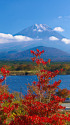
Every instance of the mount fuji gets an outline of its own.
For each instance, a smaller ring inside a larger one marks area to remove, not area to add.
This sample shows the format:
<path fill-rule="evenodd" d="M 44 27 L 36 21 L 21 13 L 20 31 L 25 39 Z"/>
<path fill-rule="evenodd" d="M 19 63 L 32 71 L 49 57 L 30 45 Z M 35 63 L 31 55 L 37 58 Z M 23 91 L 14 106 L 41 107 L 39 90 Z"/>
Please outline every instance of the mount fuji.
<path fill-rule="evenodd" d="M 25 36 L 32 38 L 34 40 L 30 41 L 29 41 L 23 44 L 27 44 L 24 46 L 24 49 L 30 49 L 28 48 L 32 47 L 30 48 L 38 46 L 53 47 L 59 49 L 60 49 L 69 53 L 70 53 L 70 44 L 67 44 L 65 40 L 69 40 L 67 39 L 58 32 L 55 31 L 51 28 L 45 24 L 34 24 L 34 25 L 22 30 L 22 31 L 19 32 L 14 35 L 22 36 L 20 35 Z"/>
<path fill-rule="evenodd" d="M 54 55 L 54 51 L 55 53 L 54 58 L 55 56 L 56 55 L 58 59 L 58 56 L 59 55 L 59 58 L 61 55 L 61 58 L 64 52 L 65 56 L 65 60 L 69 60 L 68 61 L 70 60 L 70 40 L 61 35 L 58 31 L 57 33 L 56 31 L 45 24 L 35 24 L 31 26 L 22 30 L 23 31 L 18 32 L 12 36 L 11 41 L 10 43 L 10 41 L 7 43 L 0 44 L 0 59 L 13 59 L 11 60 L 15 59 L 14 60 L 17 58 L 14 58 L 18 56 L 16 55 L 20 55 L 19 60 L 21 60 L 20 57 L 22 57 L 21 54 L 35 47 L 36 48 L 41 47 L 45 47 L 46 49 L 50 48 L 50 54 L 48 54 L 52 56 L 52 51 L 53 49 L 53 53 Z M 57 50 L 58 52 L 60 54 L 57 55 L 57 54 Z M 55 48 L 56 49 L 56 53 L 55 50 Z"/>

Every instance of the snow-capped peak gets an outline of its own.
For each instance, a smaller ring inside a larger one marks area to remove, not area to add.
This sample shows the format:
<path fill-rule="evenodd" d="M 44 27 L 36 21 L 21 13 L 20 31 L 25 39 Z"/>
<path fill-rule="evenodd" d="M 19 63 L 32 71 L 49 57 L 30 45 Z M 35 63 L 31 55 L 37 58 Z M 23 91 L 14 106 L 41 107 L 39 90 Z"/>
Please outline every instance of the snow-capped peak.
<path fill-rule="evenodd" d="M 45 24 L 35 24 L 34 27 L 33 31 L 43 32 L 44 31 L 48 30 L 49 27 Z"/>

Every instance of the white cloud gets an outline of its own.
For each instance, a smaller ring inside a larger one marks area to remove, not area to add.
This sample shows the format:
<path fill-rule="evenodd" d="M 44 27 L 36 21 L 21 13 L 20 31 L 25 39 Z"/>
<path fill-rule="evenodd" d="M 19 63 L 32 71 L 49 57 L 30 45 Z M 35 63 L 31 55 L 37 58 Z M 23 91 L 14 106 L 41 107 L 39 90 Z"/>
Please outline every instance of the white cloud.
<path fill-rule="evenodd" d="M 40 28 L 38 31 L 39 32 L 43 32 Z"/>
<path fill-rule="evenodd" d="M 15 42 L 28 41 L 32 41 L 35 40 L 31 38 L 26 36 L 18 35 L 14 36 L 10 34 L 8 34 L 0 33 L 0 43 L 6 43 Z"/>
<path fill-rule="evenodd" d="M 59 19 L 63 18 L 61 17 L 63 16 L 58 16 Z"/>
<path fill-rule="evenodd" d="M 50 36 L 52 37 L 49 37 L 49 40 L 55 41 L 56 40 L 60 40 L 56 37 L 54 36 Z"/>
<path fill-rule="evenodd" d="M 66 44 L 70 44 L 70 39 L 65 38 L 64 37 L 61 41 L 65 43 Z"/>
<path fill-rule="evenodd" d="M 56 27 L 52 30 L 56 31 L 61 32 L 65 31 L 64 30 L 64 29 L 60 27 Z"/>
<path fill-rule="evenodd" d="M 66 19 L 70 19 L 70 15 L 66 16 L 58 16 L 58 19 L 64 19 L 62 20 Z"/>
<path fill-rule="evenodd" d="M 9 39 L 13 39 L 13 36 L 10 34 L 8 34 L 0 33 L 0 38 Z"/>
<path fill-rule="evenodd" d="M 19 41 L 29 41 L 34 40 L 32 38 L 20 35 L 16 35 L 15 37 L 14 35 L 14 39 L 18 40 Z"/>
<path fill-rule="evenodd" d="M 0 38 L 0 43 L 8 43 L 10 42 L 6 39 L 4 39 Z"/>

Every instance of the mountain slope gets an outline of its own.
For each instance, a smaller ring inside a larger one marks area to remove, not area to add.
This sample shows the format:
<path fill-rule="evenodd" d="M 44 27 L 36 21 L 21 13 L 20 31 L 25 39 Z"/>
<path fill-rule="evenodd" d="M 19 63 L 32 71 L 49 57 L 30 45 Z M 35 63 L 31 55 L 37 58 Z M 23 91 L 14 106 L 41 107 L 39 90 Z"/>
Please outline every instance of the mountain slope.
<path fill-rule="evenodd" d="M 51 28 L 45 24 L 34 24 L 34 25 L 22 30 L 22 31 L 19 32 L 14 35 L 21 35 L 30 37 L 36 39 L 41 39 L 46 40 L 49 39 L 47 38 L 51 36 L 55 36 L 60 39 L 64 38 L 63 37 L 62 35 L 55 31 Z"/>
<path fill-rule="evenodd" d="M 23 44 L 25 45 L 24 49 L 28 49 L 34 47 L 41 46 L 52 47 L 63 50 L 64 51 L 69 52 L 70 54 L 70 44 L 67 44 L 61 40 L 66 37 L 63 36 L 59 33 L 55 31 L 51 28 L 45 24 L 34 24 L 34 25 L 22 30 L 22 31 L 19 32 L 14 35 L 18 35 L 27 36 L 34 39 L 32 40 L 34 41 L 27 42 L 27 44 L 26 46 L 24 42 Z M 53 37 L 55 38 L 50 38 Z"/>
<path fill-rule="evenodd" d="M 45 54 L 42 54 L 41 58 L 43 58 L 45 60 L 49 59 L 50 57 L 51 61 L 70 61 L 70 54 L 69 54 L 65 52 L 55 48 L 49 47 L 38 46 L 38 47 L 36 47 L 23 51 L 16 53 L 12 53 L 5 56 L 3 56 L 5 57 L 1 59 L 8 60 L 31 60 L 32 54 L 31 56 L 30 50 L 32 50 L 36 51 L 37 48 L 41 51 L 42 50 L 46 51 L 43 53 Z"/>
<path fill-rule="evenodd" d="M 20 41 L 22 40 L 16 42 L 14 39 L 14 43 L 11 39 L 11 42 L 7 43 L 0 44 L 0 60 L 6 59 L 8 60 L 12 59 L 10 60 L 21 60 L 25 59 L 24 60 L 28 59 L 29 60 L 31 56 L 30 57 L 30 52 L 28 52 L 32 49 L 31 48 L 35 49 L 33 48 L 37 49 L 35 48 L 40 48 L 40 49 L 44 47 L 44 48 L 46 52 L 46 54 L 44 56 L 45 60 L 48 56 L 48 58 L 51 58 L 52 60 L 53 62 L 53 60 L 64 61 L 70 60 L 70 54 L 67 53 L 70 53 L 70 44 L 67 44 L 62 41 L 63 38 L 66 38 L 59 33 L 55 31 L 51 28 L 48 26 L 44 24 L 36 24 L 34 25 L 29 27 L 15 34 L 14 36 L 19 37 L 24 36 L 22 35 L 29 37 L 33 39 L 30 41 L 22 41 L 24 40 Z M 53 40 L 50 39 L 50 37 L 52 37 L 53 35 Z M 47 57 L 46 56 L 47 54 Z"/>

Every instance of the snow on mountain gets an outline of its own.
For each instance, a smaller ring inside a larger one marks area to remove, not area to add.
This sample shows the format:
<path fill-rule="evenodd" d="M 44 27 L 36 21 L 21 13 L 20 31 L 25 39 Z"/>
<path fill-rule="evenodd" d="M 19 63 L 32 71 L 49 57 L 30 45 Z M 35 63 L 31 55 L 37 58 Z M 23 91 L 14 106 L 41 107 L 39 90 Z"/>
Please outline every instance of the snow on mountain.
<path fill-rule="evenodd" d="M 0 40 L 1 42 L 1 39 L 3 44 L 0 44 L 0 52 L 3 51 L 1 52 L 6 51 L 21 51 L 29 49 L 33 47 L 42 46 L 49 47 L 53 47 L 58 49 L 62 49 L 60 50 L 68 52 L 70 53 L 70 40 L 61 35 L 60 33 L 51 28 L 45 24 L 35 24 L 31 26 L 27 28 L 26 28 L 19 32 L 13 35 L 9 34 L 11 35 L 0 34 Z M 7 38 L 8 37 L 10 38 Z M 3 42 L 4 40 L 4 43 Z"/>
<path fill-rule="evenodd" d="M 48 26 L 45 25 L 47 24 L 35 24 L 36 28 L 32 30 L 35 31 L 42 32 L 47 30 Z"/>
<path fill-rule="evenodd" d="M 63 38 L 64 38 L 62 35 L 55 31 L 51 28 L 45 24 L 35 24 L 31 26 L 27 28 L 26 28 L 19 32 L 14 35 L 20 35 L 27 36 L 34 39 L 39 39 L 37 38 L 45 40 L 49 40 L 49 37 L 53 36 L 56 37 L 61 40 Z"/>
<path fill-rule="evenodd" d="M 54 47 L 58 49 L 64 50 L 68 52 L 70 52 L 70 45 L 66 44 L 68 42 L 64 40 L 66 40 L 64 36 L 62 36 L 59 32 L 55 31 L 53 31 L 55 30 L 51 28 L 45 24 L 35 24 L 31 26 L 27 28 L 26 28 L 19 32 L 14 35 L 14 36 L 17 35 L 17 36 L 20 35 L 29 37 L 33 39 L 33 41 L 28 42 L 27 46 L 25 46 L 24 50 L 26 48 L 27 49 L 32 47 L 41 46 L 50 47 Z"/>
<path fill-rule="evenodd" d="M 56 56 L 56 60 L 70 60 L 70 54 L 68 56 L 67 52 L 70 53 L 70 43 L 70 39 L 68 39 L 63 36 L 58 32 L 51 28 L 45 24 L 35 24 L 31 26 L 27 28 L 26 28 L 19 32 L 13 35 L 9 34 L 0 33 L 0 59 L 18 59 L 22 60 L 25 56 L 25 51 L 27 54 L 27 50 L 29 50 L 34 47 L 37 48 L 37 47 L 39 48 L 40 46 L 47 47 L 46 49 L 50 50 L 49 51 L 49 56 L 53 59 L 51 60 L 55 59 L 55 55 Z M 63 52 L 61 52 L 57 49 L 59 49 Z M 50 47 L 54 49 L 47 48 Z M 59 27 L 58 29 L 60 30 Z M 23 55 L 24 52 L 24 57 Z M 18 56 L 19 54 L 19 58 Z"/>

